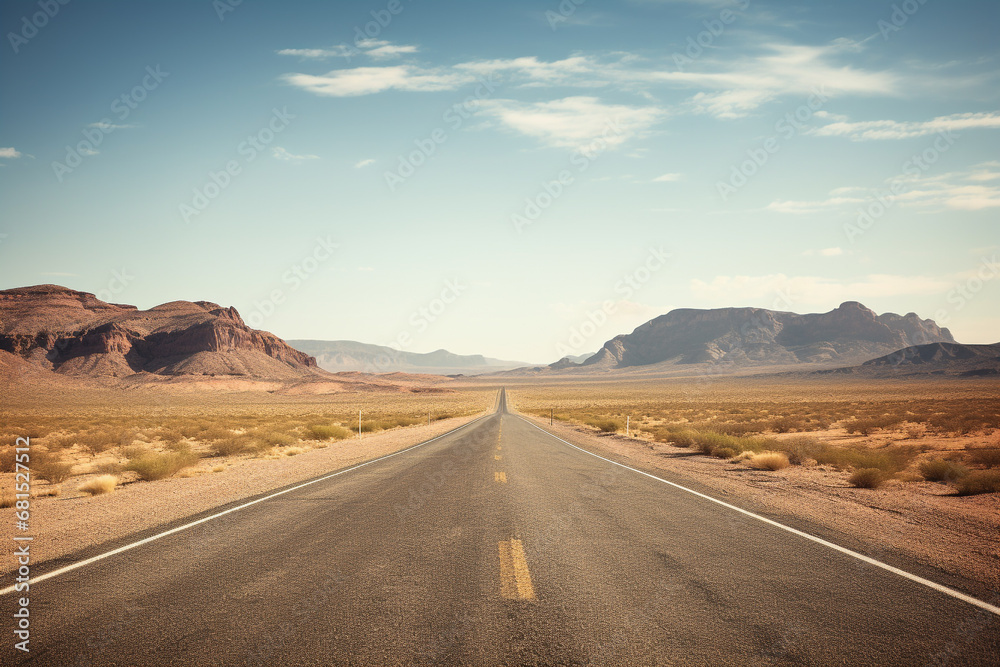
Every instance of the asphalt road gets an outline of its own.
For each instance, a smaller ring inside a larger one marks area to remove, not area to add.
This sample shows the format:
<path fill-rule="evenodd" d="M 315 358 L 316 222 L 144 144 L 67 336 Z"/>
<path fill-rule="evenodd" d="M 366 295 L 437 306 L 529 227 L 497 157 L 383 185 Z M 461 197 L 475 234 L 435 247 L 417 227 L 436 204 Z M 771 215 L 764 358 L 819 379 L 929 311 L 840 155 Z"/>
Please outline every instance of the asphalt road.
<path fill-rule="evenodd" d="M 1000 616 L 679 489 L 576 450 L 507 411 L 502 393 L 495 412 L 452 434 L 403 453 L 299 489 L 31 585 L 31 652 L 26 660 L 11 649 L 12 595 L 3 596 L 4 664 L 60 665 L 503 664 L 733 664 L 996 665 L 1000 650 Z M 61 561 L 36 568 L 39 573 L 67 564 Z"/>

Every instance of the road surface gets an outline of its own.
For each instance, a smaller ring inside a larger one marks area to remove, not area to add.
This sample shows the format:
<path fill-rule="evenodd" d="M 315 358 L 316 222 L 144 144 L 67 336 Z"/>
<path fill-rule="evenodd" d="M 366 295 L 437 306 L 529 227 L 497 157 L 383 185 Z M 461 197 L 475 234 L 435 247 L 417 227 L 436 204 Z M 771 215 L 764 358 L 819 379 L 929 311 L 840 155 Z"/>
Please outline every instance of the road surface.
<path fill-rule="evenodd" d="M 788 664 L 942 665 L 996 664 L 1000 649 L 1000 615 L 670 485 L 580 451 L 506 410 L 506 394 L 498 393 L 496 411 L 449 435 L 353 470 L 322 480 L 31 585 L 31 653 L 17 656 L 7 635 L 2 664 L 62 665 L 589 664 L 783 665 Z M 35 568 L 37 575 L 126 542 Z M 9 634 L 13 595 L 2 597 L 5 634 Z"/>

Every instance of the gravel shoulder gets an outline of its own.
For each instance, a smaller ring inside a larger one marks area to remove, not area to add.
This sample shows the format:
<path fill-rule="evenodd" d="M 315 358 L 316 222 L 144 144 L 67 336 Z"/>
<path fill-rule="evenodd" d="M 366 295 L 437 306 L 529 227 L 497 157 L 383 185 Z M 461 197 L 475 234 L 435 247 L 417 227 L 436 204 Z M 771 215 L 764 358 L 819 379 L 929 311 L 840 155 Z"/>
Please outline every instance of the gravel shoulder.
<path fill-rule="evenodd" d="M 210 472 L 220 459 L 204 459 L 196 474 L 185 477 L 176 476 L 158 481 L 128 483 L 109 494 L 96 496 L 40 497 L 31 499 L 31 530 L 27 534 L 35 536 L 31 546 L 34 565 L 153 528 L 224 505 L 393 453 L 450 431 L 477 418 L 465 416 L 437 421 L 430 424 L 396 429 L 366 436 L 362 439 L 344 440 L 296 455 L 272 459 L 242 457 L 228 459 L 222 472 Z M 0 575 L 7 575 L 14 570 L 14 541 L 2 540 Z"/>
<path fill-rule="evenodd" d="M 924 482 L 891 483 L 877 490 L 851 488 L 844 473 L 821 466 L 793 466 L 777 472 L 758 471 L 744 464 L 696 455 L 689 449 L 616 435 L 603 435 L 589 429 L 520 415 L 531 422 L 594 453 L 644 470 L 669 472 L 669 479 L 682 485 L 686 479 L 717 498 L 786 523 L 800 522 L 821 528 L 832 537 L 847 535 L 854 544 L 842 544 L 880 560 L 892 560 L 897 553 L 931 570 L 922 574 L 948 585 L 951 574 L 978 584 L 972 592 L 993 599 L 1000 595 L 1000 493 L 958 498 L 947 485 Z"/>

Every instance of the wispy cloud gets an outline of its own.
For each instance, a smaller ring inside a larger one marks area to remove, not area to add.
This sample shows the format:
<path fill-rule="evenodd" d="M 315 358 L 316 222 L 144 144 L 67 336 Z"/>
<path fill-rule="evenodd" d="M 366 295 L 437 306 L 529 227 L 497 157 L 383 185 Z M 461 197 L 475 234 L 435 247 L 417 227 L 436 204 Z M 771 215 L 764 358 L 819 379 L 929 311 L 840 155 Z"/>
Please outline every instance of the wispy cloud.
<path fill-rule="evenodd" d="M 0 147 L 0 158 L 13 159 L 21 158 L 23 154 L 19 151 L 12 147 Z"/>
<path fill-rule="evenodd" d="M 359 169 L 367 167 L 375 164 L 377 160 L 373 159 L 363 159 L 354 164 L 354 169 Z"/>
<path fill-rule="evenodd" d="M 683 175 L 679 173 L 667 173 L 652 179 L 652 182 L 675 182 L 681 180 L 683 177 Z"/>
<path fill-rule="evenodd" d="M 843 255 L 843 249 L 839 247 L 829 247 L 831 248 L 826 248 L 815 251 L 811 249 L 807 250 L 802 253 L 803 256 L 812 256 L 817 255 L 827 257 L 834 257 Z"/>
<path fill-rule="evenodd" d="M 135 128 L 137 125 L 129 124 L 117 124 L 104 121 L 88 124 L 88 127 L 100 129 L 106 132 L 122 129 L 128 129 Z"/>
<path fill-rule="evenodd" d="M 954 132 L 975 129 L 1000 129 L 1000 112 L 983 112 L 981 113 L 963 113 L 937 117 L 927 121 L 906 121 L 884 120 L 849 122 L 844 121 L 831 123 L 827 125 L 813 129 L 809 133 L 816 136 L 838 136 L 847 137 L 854 141 L 903 139 L 930 135 L 947 131 Z"/>
<path fill-rule="evenodd" d="M 295 154 L 291 153 L 282 147 L 274 147 L 272 150 L 272 155 L 277 159 L 284 161 L 297 161 L 319 159 L 319 156 L 310 154 Z"/>
<path fill-rule="evenodd" d="M 903 190 L 895 195 L 880 193 L 879 188 L 842 187 L 829 192 L 829 197 L 819 200 L 776 200 L 768 205 L 765 210 L 791 214 L 810 214 L 850 206 L 855 207 L 879 196 L 898 202 L 900 206 L 936 210 L 955 210 L 974 211 L 1000 207 L 1000 162 L 989 161 L 972 166 L 969 170 L 949 172 L 934 176 L 916 176 L 908 179 Z"/>
<path fill-rule="evenodd" d="M 359 40 L 355 45 L 341 44 L 325 48 L 288 48 L 275 51 L 279 55 L 298 57 L 307 60 L 324 60 L 336 58 L 343 58 L 348 59 L 362 54 L 375 60 L 385 60 L 419 52 L 419 48 L 414 45 L 397 45 L 385 40 L 371 39 Z"/>
<path fill-rule="evenodd" d="M 550 146 L 566 148 L 581 148 L 592 142 L 603 140 L 607 147 L 616 147 L 634 136 L 641 135 L 665 116 L 664 110 L 658 108 L 604 103 L 595 97 L 575 96 L 547 102 L 523 103 L 508 99 L 486 100 L 480 102 L 480 115 L 494 117 L 506 128 L 537 139 Z"/>
<path fill-rule="evenodd" d="M 463 84 L 475 80 L 472 75 L 452 72 L 441 69 L 429 69 L 408 65 L 382 67 L 362 67 L 350 69 L 334 70 L 322 75 L 312 75 L 295 73 L 282 76 L 285 82 L 320 96 L 339 97 L 347 97 L 373 94 L 395 89 L 410 92 L 452 90 Z"/>
<path fill-rule="evenodd" d="M 691 294 L 704 303 L 714 305 L 727 305 L 757 303 L 773 300 L 775 294 L 784 294 L 795 304 L 836 304 L 849 300 L 905 296 L 923 296 L 946 293 L 954 284 L 953 276 L 938 276 L 873 274 L 856 281 L 847 281 L 815 276 L 790 276 L 780 273 L 757 276 L 737 275 L 720 275 L 710 281 L 692 280 L 690 286 Z"/>

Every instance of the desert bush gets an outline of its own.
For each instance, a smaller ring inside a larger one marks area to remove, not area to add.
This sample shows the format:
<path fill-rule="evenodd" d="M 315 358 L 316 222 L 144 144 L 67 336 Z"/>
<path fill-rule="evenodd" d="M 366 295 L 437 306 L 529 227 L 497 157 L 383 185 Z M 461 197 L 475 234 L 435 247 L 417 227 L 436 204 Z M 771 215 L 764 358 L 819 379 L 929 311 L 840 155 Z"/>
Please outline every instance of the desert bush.
<path fill-rule="evenodd" d="M 620 430 L 624 427 L 623 423 L 614 419 L 601 419 L 589 418 L 585 423 L 596 428 L 605 433 L 614 433 Z"/>
<path fill-rule="evenodd" d="M 750 459 L 751 466 L 757 469 L 775 471 L 787 468 L 790 464 L 789 460 L 785 454 L 778 452 L 764 452 L 753 455 Z"/>
<path fill-rule="evenodd" d="M 904 417 L 900 415 L 884 415 L 880 416 L 865 418 L 856 418 L 844 424 L 845 430 L 849 433 L 856 433 L 865 436 L 869 435 L 876 430 L 890 428 L 903 423 Z"/>
<path fill-rule="evenodd" d="M 116 434 L 109 433 L 102 429 L 96 429 L 72 436 L 74 441 L 93 455 L 98 455 L 122 443 L 121 438 Z"/>
<path fill-rule="evenodd" d="M 288 433 L 274 431 L 276 432 L 266 432 L 258 433 L 258 437 L 265 447 L 286 446 L 290 445 L 297 441 L 296 437 Z"/>
<path fill-rule="evenodd" d="M 184 468 L 195 464 L 198 460 L 198 456 L 193 452 L 177 452 L 161 453 L 147 452 L 129 461 L 124 469 L 136 472 L 143 481 L 150 481 L 163 479 L 172 475 Z"/>
<path fill-rule="evenodd" d="M 730 459 L 736 456 L 737 454 L 736 450 L 728 447 L 720 447 L 713 450 L 712 455 L 717 458 L 724 459 Z"/>
<path fill-rule="evenodd" d="M 306 430 L 305 439 L 314 440 L 346 439 L 351 437 L 355 434 L 351 430 L 339 425 L 332 425 L 315 424 L 307 426 Z"/>
<path fill-rule="evenodd" d="M 199 432 L 196 437 L 200 442 L 212 442 L 231 439 L 233 436 L 232 430 L 216 426 L 212 426 Z"/>
<path fill-rule="evenodd" d="M 77 490 L 92 496 L 109 493 L 114 491 L 118 483 L 117 477 L 110 475 L 102 475 L 91 479 L 78 486 Z"/>
<path fill-rule="evenodd" d="M 54 484 L 61 483 L 70 477 L 73 464 L 62 460 L 62 458 L 57 455 L 40 450 L 33 453 L 31 457 L 30 466 L 34 474 Z"/>
<path fill-rule="evenodd" d="M 291 447 L 284 451 L 285 456 L 294 456 L 302 453 L 305 451 L 301 448 L 297 447 Z"/>
<path fill-rule="evenodd" d="M 968 459 L 971 463 L 989 468 L 995 468 L 1000 467 L 1000 448 L 976 447 L 967 450 Z"/>
<path fill-rule="evenodd" d="M 788 416 L 781 416 L 770 421 L 769 429 L 777 433 L 785 433 L 795 431 L 803 431 L 806 427 L 806 423 L 804 419 Z"/>
<path fill-rule="evenodd" d="M 159 438 L 162 441 L 168 445 L 181 441 L 183 437 L 180 431 L 175 429 L 165 427 L 161 427 L 156 434 Z"/>
<path fill-rule="evenodd" d="M 859 488 L 874 489 L 878 488 L 884 484 L 888 477 L 884 471 L 878 468 L 861 468 L 854 471 L 849 478 L 849 483 L 853 486 Z"/>
<path fill-rule="evenodd" d="M 12 443 L 8 445 L 0 445 L 0 473 L 5 473 L 14 472 L 15 468 L 16 456 L 15 447 Z"/>
<path fill-rule="evenodd" d="M 983 494 L 1000 492 L 1000 471 L 994 470 L 987 470 L 985 471 L 976 471 L 971 473 L 957 482 L 956 487 L 957 493 L 962 496 Z"/>
<path fill-rule="evenodd" d="M 241 435 L 213 441 L 210 446 L 211 451 L 213 456 L 231 456 L 240 454 L 252 449 L 258 449 L 257 441 L 251 437 L 245 435 Z"/>
<path fill-rule="evenodd" d="M 16 500 L 15 495 L 9 492 L 5 489 L 0 490 L 0 509 L 4 509 L 14 507 Z"/>
<path fill-rule="evenodd" d="M 130 459 L 138 458 L 150 451 L 147 446 L 139 445 L 128 445 L 121 448 L 121 453 L 125 458 Z"/>
<path fill-rule="evenodd" d="M 785 440 L 780 443 L 780 448 L 787 456 L 791 464 L 796 465 L 803 465 L 807 460 L 816 459 L 817 452 L 824 448 L 824 445 L 810 438 L 803 436 L 796 436 L 796 437 Z"/>
<path fill-rule="evenodd" d="M 915 447 L 894 447 L 878 449 L 870 449 L 862 447 L 840 447 L 824 446 L 815 452 L 814 457 L 820 464 L 831 465 L 838 469 L 854 469 L 873 468 L 881 470 L 890 476 L 905 469 L 921 451 Z"/>
<path fill-rule="evenodd" d="M 923 461 L 919 466 L 920 473 L 925 480 L 935 482 L 954 482 L 959 480 L 969 474 L 969 470 L 962 464 L 940 458 Z"/>

